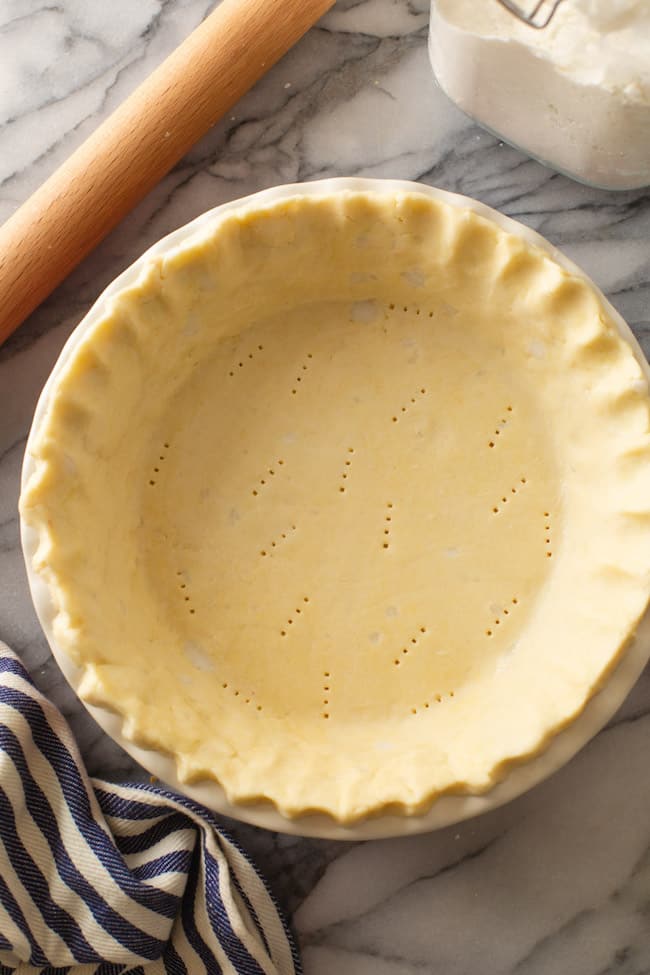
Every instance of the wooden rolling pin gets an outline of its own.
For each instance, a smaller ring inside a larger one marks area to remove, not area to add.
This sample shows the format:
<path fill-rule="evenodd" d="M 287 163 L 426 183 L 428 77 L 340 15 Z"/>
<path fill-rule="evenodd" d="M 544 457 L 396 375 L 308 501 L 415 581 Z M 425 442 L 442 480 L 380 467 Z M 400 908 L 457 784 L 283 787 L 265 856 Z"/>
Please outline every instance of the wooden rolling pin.
<path fill-rule="evenodd" d="M 332 5 L 335 0 L 222 0 L 218 7 L 19 209 L 0 228 L 0 343 L 4 340 L 172 167 Z"/>

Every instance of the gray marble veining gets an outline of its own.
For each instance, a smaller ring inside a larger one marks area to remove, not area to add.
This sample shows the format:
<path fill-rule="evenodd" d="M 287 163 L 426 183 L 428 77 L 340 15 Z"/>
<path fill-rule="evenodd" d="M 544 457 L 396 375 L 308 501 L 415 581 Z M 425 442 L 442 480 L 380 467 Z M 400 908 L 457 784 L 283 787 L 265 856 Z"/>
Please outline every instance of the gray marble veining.
<path fill-rule="evenodd" d="M 24 657 L 38 683 L 67 714 L 92 774 L 121 779 L 145 774 L 92 722 L 69 689 L 52 660 L 31 607 L 19 545 L 16 503 L 24 443 L 39 391 L 68 334 L 106 284 L 156 239 L 213 205 L 277 183 L 351 174 L 409 178 L 471 195 L 540 231 L 590 273 L 631 325 L 650 355 L 650 193 L 642 190 L 616 194 L 583 187 L 532 162 L 471 123 L 447 101 L 433 83 L 426 54 L 427 8 L 426 0 L 339 0 L 335 8 L 182 162 L 0 350 L 0 635 Z M 616 718 L 569 766 L 528 795 L 483 818 L 427 836 L 349 846 L 280 836 L 232 823 L 233 830 L 260 863 L 284 906 L 292 912 L 303 948 L 307 975 L 408 975 L 425 972 L 453 975 L 598 975 L 650 973 L 650 676 L 647 671 Z M 209 0 L 0 0 L 0 220 L 9 215 L 211 8 Z"/>

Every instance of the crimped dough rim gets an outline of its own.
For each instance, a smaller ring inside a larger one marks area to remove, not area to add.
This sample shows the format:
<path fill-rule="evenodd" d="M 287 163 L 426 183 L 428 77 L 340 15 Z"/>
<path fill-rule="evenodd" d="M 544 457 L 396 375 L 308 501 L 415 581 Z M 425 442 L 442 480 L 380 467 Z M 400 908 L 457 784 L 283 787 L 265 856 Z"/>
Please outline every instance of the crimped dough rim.
<path fill-rule="evenodd" d="M 513 747 L 510 727 L 507 748 L 495 746 L 482 762 L 473 752 L 465 770 L 458 761 L 431 785 L 431 749 L 426 746 L 411 760 L 408 777 L 400 781 L 391 772 L 392 782 L 373 798 L 362 778 L 347 780 L 344 795 L 336 784 L 330 797 L 317 792 L 322 756 L 306 755 L 304 778 L 297 783 L 266 776 L 270 786 L 262 793 L 251 788 L 251 777 L 231 775 L 232 769 L 222 769 L 217 777 L 234 803 L 268 799 L 285 815 L 293 818 L 311 810 L 324 811 L 342 823 L 389 810 L 408 815 L 423 812 L 439 795 L 485 792 L 504 776 L 510 766 L 542 751 L 559 730 L 574 720 L 617 663 L 646 606 L 648 597 L 647 536 L 647 510 L 641 504 L 648 495 L 648 388 L 639 364 L 616 333 L 601 297 L 590 284 L 554 267 L 554 293 L 561 292 L 572 307 L 584 299 L 589 305 L 576 340 L 578 353 L 588 358 L 588 373 L 601 366 L 603 348 L 615 355 L 627 351 L 616 371 L 605 368 L 605 399 L 617 413 L 616 424 L 624 433 L 623 444 L 626 467 L 633 461 L 633 474 L 614 471 L 609 498 L 614 513 L 634 522 L 634 539 L 622 538 L 618 562 L 606 557 L 607 568 L 624 579 L 627 604 L 622 637 L 602 656 L 596 668 L 574 662 L 559 684 L 572 683 L 572 692 L 549 708 L 546 698 L 539 708 L 528 697 L 517 715 L 518 744 Z M 314 207 L 337 222 L 345 221 L 355 207 L 386 219 L 419 219 L 426 210 L 446 215 L 445 233 L 452 232 L 456 261 L 477 260 L 474 245 L 495 235 L 499 243 L 505 236 L 473 212 L 456 210 L 418 194 L 346 193 L 329 195 L 315 201 L 298 197 L 262 209 L 224 215 L 206 236 L 181 246 L 172 256 L 151 262 L 134 287 L 113 302 L 113 309 L 91 329 L 50 392 L 50 407 L 28 447 L 36 468 L 26 483 L 21 502 L 23 522 L 39 534 L 40 542 L 32 567 L 45 580 L 59 610 L 53 626 L 60 647 L 85 671 L 78 690 L 84 700 L 123 715 L 125 738 L 147 748 L 161 748 L 161 740 L 140 716 L 122 710 L 118 695 L 105 689 L 94 665 L 85 660 L 69 622 L 75 615 L 72 583 L 61 568 L 50 526 L 57 513 L 48 506 L 56 463 L 55 425 L 71 403 L 66 391 L 76 393 L 70 377 L 102 329 L 109 329 L 116 307 L 149 300 L 163 279 L 168 285 L 175 272 L 185 276 L 193 261 L 233 226 L 272 225 L 274 216 L 291 221 L 299 213 Z M 549 257 L 511 238 L 514 249 L 506 264 L 509 274 L 522 275 L 530 292 L 535 264 L 548 270 Z M 174 755 L 180 782 L 192 783 L 214 773 L 189 754 Z M 335 770 L 334 783 L 345 780 L 345 754 L 337 751 L 344 765 L 337 768 L 332 755 L 325 754 Z M 257 768 L 273 769 L 275 744 Z M 548 301 L 548 292 L 541 288 L 540 300 Z"/>

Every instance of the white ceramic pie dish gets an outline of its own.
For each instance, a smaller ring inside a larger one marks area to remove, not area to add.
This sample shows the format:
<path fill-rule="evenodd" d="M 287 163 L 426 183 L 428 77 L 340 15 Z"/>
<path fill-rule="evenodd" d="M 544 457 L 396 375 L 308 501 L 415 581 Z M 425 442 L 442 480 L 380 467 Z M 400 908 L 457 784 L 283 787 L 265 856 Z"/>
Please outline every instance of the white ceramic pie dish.
<path fill-rule="evenodd" d="M 380 815 L 349 827 L 335 823 L 329 816 L 312 815 L 289 819 L 268 805 L 230 804 L 217 783 L 207 782 L 190 787 L 179 782 L 173 761 L 159 753 L 138 748 L 122 734 L 122 719 L 106 709 L 86 705 L 102 727 L 147 769 L 162 780 L 227 815 L 270 828 L 298 834 L 350 839 L 367 838 L 421 832 L 467 818 L 500 804 L 528 789 L 564 764 L 613 714 L 642 670 L 650 652 L 650 623 L 646 617 L 620 663 L 603 688 L 588 704 L 581 716 L 555 738 L 545 752 L 534 759 L 513 769 L 500 783 L 482 796 L 447 796 L 439 798 L 425 815 L 401 816 Z M 244 201 L 235 201 L 208 213 L 156 244 L 107 289 L 69 340 L 44 390 L 38 406 L 30 439 L 31 443 L 47 411 L 50 392 L 62 369 L 88 330 L 101 318 L 108 300 L 136 280 L 142 269 L 152 258 L 172 250 L 229 210 L 254 209 L 297 196 L 329 195 L 341 191 L 370 192 L 374 190 L 423 193 L 453 206 L 470 209 L 551 254 L 559 265 L 579 277 L 585 277 L 578 269 L 540 237 L 497 213 L 473 201 L 415 184 L 392 181 L 371 181 L 354 179 L 325 181 L 264 191 Z M 36 609 L 55 656 L 71 685 L 78 690 L 81 672 L 57 644 L 53 634 L 54 609 L 49 588 L 31 567 L 38 541 L 32 529 L 22 522 L 23 542 L 30 584 Z M 605 306 L 620 334 L 632 349 L 646 376 L 650 374 L 642 353 L 628 327 L 611 306 Z M 23 486 L 34 471 L 28 442 L 23 478 Z"/>

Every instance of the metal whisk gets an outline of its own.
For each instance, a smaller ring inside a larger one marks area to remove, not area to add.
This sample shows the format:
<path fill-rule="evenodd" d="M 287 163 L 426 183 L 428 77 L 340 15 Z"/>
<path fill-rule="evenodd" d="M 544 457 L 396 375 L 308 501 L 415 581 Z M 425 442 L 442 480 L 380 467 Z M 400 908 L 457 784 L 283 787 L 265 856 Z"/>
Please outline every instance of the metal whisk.
<path fill-rule="evenodd" d="M 563 0 L 538 0 L 528 5 L 528 9 L 523 5 L 512 0 L 499 0 L 501 5 L 523 22 L 536 29 L 543 29 L 549 24 Z"/>

